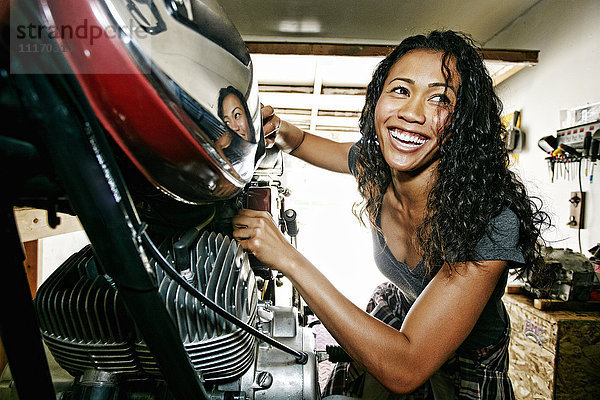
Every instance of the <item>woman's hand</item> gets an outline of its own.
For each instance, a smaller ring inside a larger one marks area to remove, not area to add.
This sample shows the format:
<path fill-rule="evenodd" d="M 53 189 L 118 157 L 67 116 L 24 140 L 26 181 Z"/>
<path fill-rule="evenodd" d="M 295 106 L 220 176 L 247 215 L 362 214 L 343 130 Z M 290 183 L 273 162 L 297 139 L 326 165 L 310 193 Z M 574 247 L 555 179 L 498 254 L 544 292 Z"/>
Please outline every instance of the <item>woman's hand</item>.
<path fill-rule="evenodd" d="M 280 128 L 282 123 L 282 121 L 279 117 L 274 114 L 274 110 L 270 105 L 264 106 L 261 102 L 261 112 L 263 124 L 263 130 L 265 139 L 265 143 L 267 148 L 271 148 L 275 143 L 275 139 Z"/>
<path fill-rule="evenodd" d="M 273 107 L 269 106 L 270 105 L 265 106 L 261 104 L 261 111 L 263 123 L 263 128 L 266 146 L 269 148 L 275 145 L 281 150 L 286 153 L 289 153 L 297 149 L 302 142 L 305 134 L 301 129 L 279 118 L 275 113 Z"/>
<path fill-rule="evenodd" d="M 296 249 L 288 242 L 280 231 L 276 226 L 270 214 L 264 211 L 259 211 L 244 209 L 239 212 L 233 219 L 233 236 L 237 240 L 244 250 L 248 251 L 261 261 L 270 267 L 279 270 L 285 274 L 288 267 L 292 265 L 293 259 L 298 253 Z"/>

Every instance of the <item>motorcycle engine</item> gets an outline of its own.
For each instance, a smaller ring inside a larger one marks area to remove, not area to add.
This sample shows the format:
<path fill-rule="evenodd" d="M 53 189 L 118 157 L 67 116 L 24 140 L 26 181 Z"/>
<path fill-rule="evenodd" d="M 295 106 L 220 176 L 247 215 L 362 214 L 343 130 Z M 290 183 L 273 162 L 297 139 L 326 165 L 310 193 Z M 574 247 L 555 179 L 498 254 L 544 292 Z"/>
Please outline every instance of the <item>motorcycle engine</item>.
<path fill-rule="evenodd" d="M 297 307 L 273 304 L 275 279 L 269 269 L 252 263 L 230 235 L 231 219 L 254 184 L 275 195 L 263 197 L 265 205 L 276 199 L 281 187 L 268 180 L 279 158 L 276 151 L 266 155 L 257 85 L 250 57 L 241 37 L 215 0 L 84 0 L 61 2 L 16 0 L 10 12 L 14 25 L 91 29 L 104 33 L 90 43 L 78 35 L 43 35 L 27 39 L 67 50 L 42 56 L 10 53 L 13 72 L 0 75 L 2 111 L 9 115 L 17 109 L 22 121 L 29 122 L 31 136 L 16 135 L 11 141 L 39 152 L 39 173 L 51 184 L 49 191 L 39 184 L 11 186 L 11 204 L 45 208 L 55 215 L 59 203 L 81 221 L 91 245 L 72 255 L 39 287 L 33 304 L 43 340 L 57 364 L 75 379 L 57 393 L 61 400 L 90 399 L 98 400 L 191 398 L 199 393 L 207 399 L 316 399 L 320 397 L 312 331 L 304 327 Z M 239 129 L 226 122 L 227 104 L 234 104 L 244 117 Z M 29 390 L 23 367 L 11 364 L 16 389 Z M 274 160 L 262 177 L 256 178 L 261 165 Z M 155 254 L 144 241 L 148 237 L 158 245 Z M 281 203 L 270 210 L 275 217 L 285 209 Z M 15 159 L 15 165 L 31 165 L 29 159 Z"/>
<path fill-rule="evenodd" d="M 250 267 L 248 256 L 235 241 L 224 235 L 206 231 L 200 232 L 194 228 L 178 236 L 167 238 L 159 248 L 168 261 L 172 261 L 188 282 L 216 303 L 245 323 L 258 327 L 261 331 L 291 347 L 310 354 L 308 362 L 303 365 L 296 363 L 294 357 L 259 341 L 253 336 L 213 312 L 163 272 L 156 261 L 150 261 L 161 297 L 195 369 L 202 374 L 206 386 L 210 385 L 221 393 L 237 393 L 240 399 L 319 399 L 314 350 L 314 336 L 311 330 L 300 326 L 297 309 L 291 307 L 275 306 L 268 301 L 259 300 L 255 275 Z M 136 332 L 135 326 L 111 278 L 100 271 L 91 247 L 87 246 L 64 262 L 40 287 L 35 298 L 43 339 L 58 364 L 76 378 L 74 386 L 62 395 L 71 398 L 91 388 L 102 388 L 109 400 L 119 391 L 132 396 L 136 393 L 151 393 L 160 386 L 161 376 L 151 352 Z"/>

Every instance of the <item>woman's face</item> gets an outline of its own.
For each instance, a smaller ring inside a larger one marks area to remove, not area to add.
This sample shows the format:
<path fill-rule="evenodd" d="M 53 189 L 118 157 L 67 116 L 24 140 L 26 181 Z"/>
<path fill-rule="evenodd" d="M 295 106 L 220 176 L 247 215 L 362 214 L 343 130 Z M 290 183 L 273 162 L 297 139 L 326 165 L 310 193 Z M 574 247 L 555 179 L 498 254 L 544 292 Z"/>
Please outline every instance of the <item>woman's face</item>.
<path fill-rule="evenodd" d="M 389 166 L 394 170 L 405 172 L 417 172 L 430 165 L 434 160 L 439 147 L 439 133 L 456 103 L 458 88 L 460 81 L 454 61 L 449 64 L 452 78 L 447 84 L 442 72 L 442 53 L 429 50 L 413 50 L 401 57 L 392 67 L 385 81 L 382 92 L 375 109 L 375 124 L 377 136 L 384 157 Z"/>
<path fill-rule="evenodd" d="M 227 126 L 245 140 L 250 140 L 250 132 L 248 120 L 243 106 L 238 97 L 233 94 L 228 94 L 223 100 L 222 108 L 223 110 L 223 119 Z"/>

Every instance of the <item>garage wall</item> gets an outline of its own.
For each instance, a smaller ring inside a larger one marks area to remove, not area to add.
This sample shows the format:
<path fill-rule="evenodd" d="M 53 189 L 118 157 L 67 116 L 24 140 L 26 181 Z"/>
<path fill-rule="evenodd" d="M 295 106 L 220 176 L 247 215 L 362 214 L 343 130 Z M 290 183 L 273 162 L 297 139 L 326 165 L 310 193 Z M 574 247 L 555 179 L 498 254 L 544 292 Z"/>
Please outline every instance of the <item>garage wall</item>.
<path fill-rule="evenodd" d="M 544 235 L 556 247 L 567 247 L 579 251 L 578 231 L 566 226 L 569 214 L 569 201 L 571 191 L 580 191 L 577 179 L 555 181 L 551 183 L 544 152 L 538 148 L 537 142 L 541 137 L 553 134 L 560 128 L 560 109 L 567 109 L 600 102 L 600 0 L 542 0 L 484 45 L 487 49 L 496 47 L 540 50 L 539 63 L 534 67 L 523 70 L 498 86 L 497 90 L 504 103 L 506 112 L 522 110 L 521 128 L 527 133 L 526 146 L 519 155 L 515 166 L 531 192 L 543 198 L 547 209 L 553 214 L 555 228 Z M 582 171 L 582 187 L 587 197 L 585 228 L 580 231 L 583 254 L 590 255 L 587 250 L 600 241 L 600 162 L 595 169 L 596 177 L 592 185 Z"/>

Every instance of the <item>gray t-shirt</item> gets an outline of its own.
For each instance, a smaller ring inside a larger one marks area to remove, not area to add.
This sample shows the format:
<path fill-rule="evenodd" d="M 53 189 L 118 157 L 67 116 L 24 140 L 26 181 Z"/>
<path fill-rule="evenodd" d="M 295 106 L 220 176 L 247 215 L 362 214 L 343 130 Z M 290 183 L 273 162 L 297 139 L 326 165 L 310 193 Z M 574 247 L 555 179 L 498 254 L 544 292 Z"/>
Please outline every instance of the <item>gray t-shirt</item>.
<path fill-rule="evenodd" d="M 423 261 L 419 262 L 412 270 L 408 265 L 396 259 L 386 244 L 383 236 L 379 230 L 372 229 L 375 262 L 381 273 L 397 286 L 411 306 L 427 285 L 431 279 L 428 275 Z M 515 213 L 507 207 L 492 222 L 492 228 L 489 235 L 484 235 L 474 249 L 478 257 L 471 261 L 502 260 L 511 263 L 524 263 L 523 255 L 517 245 L 519 237 L 519 220 Z M 504 292 L 508 275 L 508 269 L 506 269 L 500 279 L 482 313 L 471 333 L 459 348 L 466 351 L 476 350 L 494 343 L 499 339 L 507 326 L 508 322 L 501 298 Z M 357 149 L 356 145 L 351 148 L 349 155 L 349 166 L 352 173 L 356 176 L 356 157 Z M 380 217 L 378 216 L 377 223 L 380 228 Z"/>

